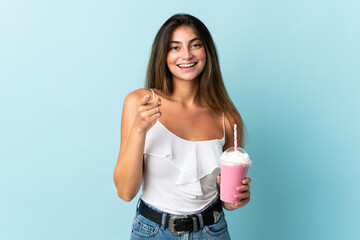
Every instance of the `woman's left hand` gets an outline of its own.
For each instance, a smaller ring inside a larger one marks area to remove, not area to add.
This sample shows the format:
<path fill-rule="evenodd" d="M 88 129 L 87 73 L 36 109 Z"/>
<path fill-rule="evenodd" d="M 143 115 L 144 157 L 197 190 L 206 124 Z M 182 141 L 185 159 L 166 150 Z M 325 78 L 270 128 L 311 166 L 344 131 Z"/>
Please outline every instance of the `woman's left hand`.
<path fill-rule="evenodd" d="M 231 211 L 242 207 L 246 205 L 250 200 L 250 190 L 249 192 L 250 187 L 249 183 L 251 182 L 251 178 L 246 178 L 242 181 L 242 185 L 238 186 L 237 188 L 238 194 L 234 197 L 236 197 L 238 201 L 234 203 L 223 202 L 223 205 L 225 209 Z M 220 186 L 221 177 L 219 175 L 217 178 L 217 182 Z"/>

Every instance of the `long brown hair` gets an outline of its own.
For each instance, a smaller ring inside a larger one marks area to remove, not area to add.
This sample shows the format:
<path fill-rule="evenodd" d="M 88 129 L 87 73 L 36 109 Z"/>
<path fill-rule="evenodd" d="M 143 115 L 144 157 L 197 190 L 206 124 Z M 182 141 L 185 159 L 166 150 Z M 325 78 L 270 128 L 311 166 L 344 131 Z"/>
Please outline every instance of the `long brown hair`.
<path fill-rule="evenodd" d="M 188 26 L 192 27 L 202 42 L 206 53 L 206 62 L 205 67 L 200 77 L 199 86 L 199 97 L 204 100 L 209 108 L 216 112 L 224 112 L 231 124 L 237 123 L 238 127 L 238 134 L 239 146 L 244 146 L 245 130 L 243 122 L 239 113 L 229 96 L 226 90 L 222 77 L 219 64 L 218 57 L 215 45 L 210 33 L 206 26 L 197 18 L 188 14 L 175 14 L 166 21 L 161 27 L 157 34 L 153 43 L 150 58 L 148 65 L 146 78 L 146 88 L 153 88 L 158 89 L 168 96 L 173 92 L 172 75 L 167 66 L 166 58 L 169 49 L 170 39 L 174 30 L 180 26 Z"/>

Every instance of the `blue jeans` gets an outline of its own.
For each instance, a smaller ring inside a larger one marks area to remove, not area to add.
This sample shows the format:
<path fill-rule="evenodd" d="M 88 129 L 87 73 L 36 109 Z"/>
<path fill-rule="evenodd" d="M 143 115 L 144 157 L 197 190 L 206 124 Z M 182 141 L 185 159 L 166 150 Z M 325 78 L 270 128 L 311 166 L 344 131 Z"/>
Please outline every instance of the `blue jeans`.
<path fill-rule="evenodd" d="M 165 223 L 160 225 L 154 222 L 149 220 L 141 215 L 137 210 L 132 226 L 132 231 L 131 235 L 130 240 L 138 240 L 142 239 L 155 240 L 196 240 L 194 239 L 203 240 L 230 240 L 229 231 L 228 233 L 227 224 L 223 211 L 221 212 L 221 216 L 218 222 L 208 226 L 204 226 L 197 231 L 184 234 L 180 236 L 175 236 L 170 232 L 169 228 L 165 228 Z M 202 219 L 200 214 L 198 214 L 200 221 L 202 226 Z M 160 212 L 162 212 L 152 206 L 148 205 L 150 207 Z"/>

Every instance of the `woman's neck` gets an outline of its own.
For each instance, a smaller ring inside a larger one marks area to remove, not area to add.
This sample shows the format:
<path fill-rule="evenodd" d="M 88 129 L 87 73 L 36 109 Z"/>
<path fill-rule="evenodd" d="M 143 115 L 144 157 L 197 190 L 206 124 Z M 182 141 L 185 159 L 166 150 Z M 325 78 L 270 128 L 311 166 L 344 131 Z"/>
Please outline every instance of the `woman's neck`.
<path fill-rule="evenodd" d="M 194 105 L 201 105 L 202 101 L 199 96 L 199 82 L 195 80 L 191 81 L 177 80 L 178 81 L 173 81 L 173 91 L 170 97 L 172 100 L 184 106 L 185 107 L 190 107 Z"/>

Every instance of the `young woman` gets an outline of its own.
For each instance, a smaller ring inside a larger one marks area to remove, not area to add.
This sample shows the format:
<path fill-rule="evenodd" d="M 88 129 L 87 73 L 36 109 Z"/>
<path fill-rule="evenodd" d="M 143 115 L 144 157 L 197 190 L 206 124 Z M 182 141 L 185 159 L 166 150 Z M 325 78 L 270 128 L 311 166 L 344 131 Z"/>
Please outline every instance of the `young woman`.
<path fill-rule="evenodd" d="M 238 146 L 243 146 L 244 134 L 243 124 L 239 114 L 227 93 L 222 78 L 215 46 L 209 31 L 201 21 L 191 15 L 177 14 L 168 19 L 159 30 L 154 41 L 147 72 L 147 88 L 129 93 L 124 102 L 121 129 L 121 144 L 117 164 L 113 175 L 119 197 L 126 201 L 132 201 L 142 185 L 142 194 L 133 224 L 131 239 L 182 239 L 187 236 L 193 239 L 230 239 L 222 209 L 235 210 L 247 204 L 250 199 L 250 178 L 246 178 L 238 188 L 237 203 L 220 202 L 218 189 L 220 180 L 220 156 L 222 152 L 233 145 L 233 124 L 238 123 Z"/>

